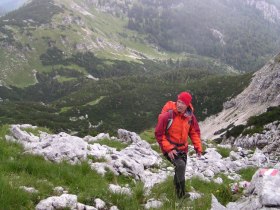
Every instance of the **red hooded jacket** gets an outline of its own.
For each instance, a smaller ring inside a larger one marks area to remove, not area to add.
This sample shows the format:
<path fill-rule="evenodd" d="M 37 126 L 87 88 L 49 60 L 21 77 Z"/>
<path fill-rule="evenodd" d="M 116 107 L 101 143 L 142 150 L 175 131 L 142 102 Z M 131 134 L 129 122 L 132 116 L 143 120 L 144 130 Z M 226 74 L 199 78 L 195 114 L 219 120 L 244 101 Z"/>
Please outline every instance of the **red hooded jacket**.
<path fill-rule="evenodd" d="M 196 118 L 193 113 L 193 108 L 191 104 L 189 106 L 185 114 L 178 113 L 176 106 L 176 102 L 168 101 L 164 106 L 161 113 L 158 118 L 158 122 L 155 129 L 155 136 L 164 155 L 174 149 L 179 151 L 183 151 L 188 152 L 188 137 L 190 137 L 196 151 L 197 152 L 202 153 L 202 148 L 200 136 L 200 129 Z M 166 129 L 168 121 L 170 114 L 167 110 L 172 110 L 173 117 L 173 121 L 169 129 Z"/>

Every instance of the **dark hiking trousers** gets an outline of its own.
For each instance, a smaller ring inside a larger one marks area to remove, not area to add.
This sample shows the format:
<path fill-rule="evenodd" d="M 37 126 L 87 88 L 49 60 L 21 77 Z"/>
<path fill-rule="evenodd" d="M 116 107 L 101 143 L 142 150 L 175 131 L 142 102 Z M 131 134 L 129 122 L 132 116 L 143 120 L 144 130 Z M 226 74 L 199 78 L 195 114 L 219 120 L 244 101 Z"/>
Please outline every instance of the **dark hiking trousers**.
<path fill-rule="evenodd" d="M 174 160 L 172 160 L 166 155 L 167 158 L 175 167 L 174 184 L 176 189 L 176 193 L 178 198 L 182 198 L 185 194 L 185 175 L 187 156 L 185 152 L 183 152 L 179 151 L 177 155 Z"/>

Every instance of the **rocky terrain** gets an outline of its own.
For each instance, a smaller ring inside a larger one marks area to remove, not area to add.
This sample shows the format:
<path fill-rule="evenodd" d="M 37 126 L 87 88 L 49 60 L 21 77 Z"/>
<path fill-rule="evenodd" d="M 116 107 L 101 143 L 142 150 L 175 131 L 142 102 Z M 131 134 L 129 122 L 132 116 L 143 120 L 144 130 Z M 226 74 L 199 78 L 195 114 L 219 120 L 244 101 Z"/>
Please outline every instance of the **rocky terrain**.
<path fill-rule="evenodd" d="M 135 133 L 120 129 L 118 131 L 118 137 L 110 137 L 109 134 L 100 134 L 96 137 L 88 136 L 81 138 L 64 133 L 54 134 L 49 134 L 42 132 L 37 136 L 24 130 L 37 128 L 30 125 L 11 125 L 11 135 L 5 137 L 8 140 L 22 144 L 26 152 L 42 156 L 48 161 L 55 162 L 67 161 L 72 164 L 78 164 L 82 161 L 87 161 L 92 169 L 103 175 L 109 170 L 117 175 L 120 174 L 131 177 L 136 180 L 140 180 L 144 183 L 146 194 L 156 184 L 161 182 L 173 174 L 173 167 L 166 165 L 160 155 L 152 149 L 150 145 Z M 186 175 L 187 178 L 196 177 L 208 182 L 213 181 L 219 183 L 223 183 L 223 178 L 215 178 L 215 174 L 222 173 L 235 182 L 232 186 L 233 191 L 238 188 L 247 190 L 247 195 L 242 198 L 242 200 L 228 205 L 226 209 L 241 208 L 249 208 L 253 205 L 258 209 L 264 207 L 274 206 L 280 209 L 280 190 L 276 187 L 280 177 L 280 164 L 274 161 L 271 161 L 270 156 L 257 149 L 255 151 L 238 147 L 233 147 L 227 143 L 218 147 L 228 148 L 232 150 L 229 157 L 223 158 L 217 151 L 217 147 L 211 143 L 205 143 L 206 153 L 198 160 L 195 154 L 190 155 L 187 162 Z M 77 196 L 70 194 L 60 186 L 56 186 L 55 190 L 60 192 L 60 196 L 50 197 L 39 202 L 35 209 L 41 210 L 44 209 L 57 209 L 61 208 L 80 209 L 101 209 L 106 205 L 105 202 L 99 199 L 95 199 L 96 206 L 88 206 L 77 202 Z M 243 180 L 236 172 L 251 166 L 262 168 L 275 168 L 271 171 L 260 171 L 256 172 L 251 184 Z M 113 148 L 94 142 L 104 138 L 109 139 L 112 141 L 119 141 L 127 144 L 126 148 L 119 151 Z M 109 188 L 112 192 L 125 194 L 129 196 L 130 190 L 128 186 L 120 186 L 111 184 Z M 164 201 L 152 199 L 145 204 L 145 209 L 154 208 L 159 208 Z M 213 196 L 212 209 L 225 209 Z M 203 195 L 194 191 L 190 192 L 192 201 L 199 198 Z M 22 186 L 23 189 L 36 193 L 36 189 L 26 186 Z M 104 159 L 104 162 L 93 162 L 90 157 L 92 156 L 98 159 Z M 111 206 L 110 209 L 119 209 L 115 206 Z M 279 125 L 276 129 L 279 135 Z M 193 150 L 191 145 L 190 154 Z"/>

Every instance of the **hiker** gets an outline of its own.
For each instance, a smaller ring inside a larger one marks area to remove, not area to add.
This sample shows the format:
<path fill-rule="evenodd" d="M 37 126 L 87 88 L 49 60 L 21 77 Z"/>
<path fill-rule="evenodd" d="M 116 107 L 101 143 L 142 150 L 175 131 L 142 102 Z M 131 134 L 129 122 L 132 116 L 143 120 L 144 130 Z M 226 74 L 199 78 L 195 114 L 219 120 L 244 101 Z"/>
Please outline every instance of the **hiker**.
<path fill-rule="evenodd" d="M 168 101 L 164 106 L 158 118 L 158 122 L 155 129 L 155 136 L 165 157 L 175 166 L 174 184 L 176 189 L 176 194 L 178 198 L 183 198 L 188 197 L 191 195 L 185 191 L 185 172 L 187 159 L 188 145 L 188 137 L 190 137 L 197 155 L 197 157 L 201 157 L 202 150 L 202 146 L 200 136 L 200 129 L 196 118 L 193 113 L 193 107 L 191 103 L 192 97 L 189 92 L 181 92 L 178 97 L 176 102 Z"/>

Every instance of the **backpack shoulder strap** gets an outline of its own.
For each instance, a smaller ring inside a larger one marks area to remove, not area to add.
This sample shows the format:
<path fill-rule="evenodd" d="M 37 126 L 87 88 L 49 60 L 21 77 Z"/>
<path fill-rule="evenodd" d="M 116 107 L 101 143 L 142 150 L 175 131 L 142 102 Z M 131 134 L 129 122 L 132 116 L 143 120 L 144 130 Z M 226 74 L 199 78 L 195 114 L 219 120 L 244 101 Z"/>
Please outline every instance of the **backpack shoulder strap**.
<path fill-rule="evenodd" d="M 171 126 L 173 121 L 173 110 L 171 109 L 169 110 L 168 111 L 169 115 L 167 120 L 166 133 Z"/>

